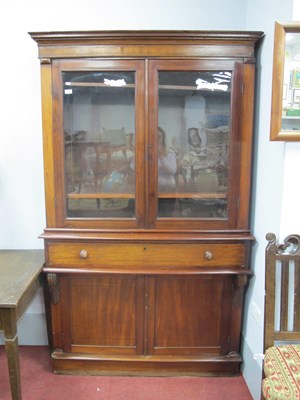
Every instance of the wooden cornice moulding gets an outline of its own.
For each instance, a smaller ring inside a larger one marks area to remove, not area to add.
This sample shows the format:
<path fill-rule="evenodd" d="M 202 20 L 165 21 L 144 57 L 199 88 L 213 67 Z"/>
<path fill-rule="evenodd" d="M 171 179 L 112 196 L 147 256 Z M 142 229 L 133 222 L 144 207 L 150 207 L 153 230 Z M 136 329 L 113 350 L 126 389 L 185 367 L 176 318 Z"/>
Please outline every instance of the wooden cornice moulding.
<path fill-rule="evenodd" d="M 238 42 L 250 42 L 255 43 L 263 36 L 263 32 L 255 31 L 196 31 L 156 30 L 139 30 L 115 31 L 104 30 L 102 31 L 79 31 L 37 32 L 29 32 L 29 34 L 38 44 L 52 44 L 56 42 L 65 43 L 73 43 L 77 41 L 81 43 L 89 43 L 101 40 L 102 41 L 124 41 L 128 42 L 133 40 L 138 41 L 144 41 L 155 40 L 155 42 L 160 41 L 181 41 L 198 40 L 202 42 L 210 42 L 223 40 L 229 43 Z"/>
<path fill-rule="evenodd" d="M 263 36 L 263 32 L 227 31 L 154 31 L 97 31 L 43 32 L 29 32 L 30 36 L 38 43 L 39 49 L 39 57 L 42 58 L 48 57 L 52 58 L 89 57 L 149 57 L 159 56 L 163 51 L 165 57 L 221 57 L 233 57 L 246 59 L 248 63 L 254 61 L 254 44 L 258 42 Z M 193 44 L 187 52 L 186 46 Z"/>

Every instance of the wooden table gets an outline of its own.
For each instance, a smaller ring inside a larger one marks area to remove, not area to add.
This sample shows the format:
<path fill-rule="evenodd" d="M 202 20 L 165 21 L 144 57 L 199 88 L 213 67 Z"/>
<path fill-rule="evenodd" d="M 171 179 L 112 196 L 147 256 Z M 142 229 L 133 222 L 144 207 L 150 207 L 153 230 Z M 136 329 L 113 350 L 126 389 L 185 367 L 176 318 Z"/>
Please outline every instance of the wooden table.
<path fill-rule="evenodd" d="M 19 361 L 18 346 L 17 323 L 24 313 L 34 298 L 40 286 L 39 276 L 43 266 L 44 260 L 44 250 L 0 250 L 0 331 L 4 331 L 5 342 L 5 346 L 8 363 L 12 400 L 19 400 L 22 398 L 21 391 Z"/>

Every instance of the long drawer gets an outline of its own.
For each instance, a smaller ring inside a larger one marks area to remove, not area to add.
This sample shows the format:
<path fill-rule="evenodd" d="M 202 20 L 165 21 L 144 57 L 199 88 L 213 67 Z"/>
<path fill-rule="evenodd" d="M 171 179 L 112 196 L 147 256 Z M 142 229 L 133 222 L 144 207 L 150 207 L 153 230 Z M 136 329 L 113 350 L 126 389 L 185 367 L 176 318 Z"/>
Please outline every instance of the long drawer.
<path fill-rule="evenodd" d="M 48 242 L 47 247 L 47 265 L 52 266 L 65 268 L 74 266 L 78 268 L 85 267 L 94 268 L 111 266 L 114 267 L 150 267 L 219 267 L 244 266 L 246 261 L 246 249 L 244 244 L 223 244 L 209 243 L 205 244 L 169 243 L 148 243 L 144 244 L 138 243 L 116 243 L 66 242 Z"/>

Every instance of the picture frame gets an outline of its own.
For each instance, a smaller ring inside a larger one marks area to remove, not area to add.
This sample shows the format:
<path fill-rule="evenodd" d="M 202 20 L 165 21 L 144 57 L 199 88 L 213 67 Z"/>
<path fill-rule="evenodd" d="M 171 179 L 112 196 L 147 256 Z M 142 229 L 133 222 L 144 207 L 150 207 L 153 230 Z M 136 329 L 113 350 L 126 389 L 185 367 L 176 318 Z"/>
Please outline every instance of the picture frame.
<path fill-rule="evenodd" d="M 271 121 L 270 128 L 270 140 L 275 141 L 300 142 L 300 115 L 298 109 L 298 104 L 300 104 L 300 62 L 298 67 L 297 63 L 291 63 L 292 49 L 300 46 L 300 22 L 281 22 L 275 21 L 274 38 L 273 67 L 272 86 Z M 290 70 L 290 73 L 285 72 Z"/>

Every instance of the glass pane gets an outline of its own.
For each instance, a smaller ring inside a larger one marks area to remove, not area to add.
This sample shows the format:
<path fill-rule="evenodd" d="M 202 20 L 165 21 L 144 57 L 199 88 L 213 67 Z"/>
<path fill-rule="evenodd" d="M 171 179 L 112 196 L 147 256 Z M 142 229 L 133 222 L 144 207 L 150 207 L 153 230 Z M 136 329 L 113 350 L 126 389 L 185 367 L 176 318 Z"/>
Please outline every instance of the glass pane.
<path fill-rule="evenodd" d="M 63 72 L 64 96 L 65 174 L 67 200 L 67 216 L 74 218 L 110 218 L 114 217 L 131 218 L 135 217 L 135 184 L 134 171 L 130 166 L 134 156 L 135 106 L 135 72 Z"/>
<path fill-rule="evenodd" d="M 282 131 L 293 131 L 300 130 L 300 33 L 286 33 L 286 45 L 285 52 L 284 71 L 282 103 Z"/>
<path fill-rule="evenodd" d="M 232 75 L 230 71 L 181 71 L 177 72 L 161 71 L 159 75 L 159 109 L 158 148 L 158 217 L 195 218 L 209 218 L 226 219 L 228 215 L 227 195 L 228 187 L 228 154 L 230 127 L 231 79 Z"/>

